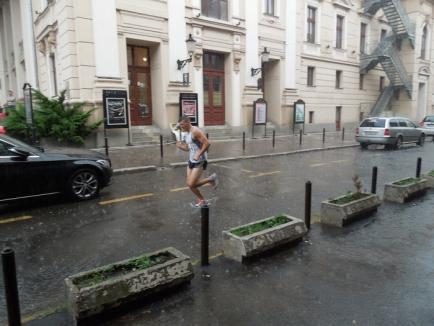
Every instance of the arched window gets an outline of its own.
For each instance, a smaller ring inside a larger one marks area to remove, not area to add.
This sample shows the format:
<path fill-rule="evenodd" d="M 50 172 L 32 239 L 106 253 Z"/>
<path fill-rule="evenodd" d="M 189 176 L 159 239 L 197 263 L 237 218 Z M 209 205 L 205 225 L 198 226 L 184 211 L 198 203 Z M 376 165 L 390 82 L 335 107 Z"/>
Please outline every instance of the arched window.
<path fill-rule="evenodd" d="M 425 59 L 426 57 L 427 39 L 428 37 L 428 30 L 426 24 L 423 29 L 422 37 L 421 42 L 421 55 L 420 55 L 422 59 Z"/>

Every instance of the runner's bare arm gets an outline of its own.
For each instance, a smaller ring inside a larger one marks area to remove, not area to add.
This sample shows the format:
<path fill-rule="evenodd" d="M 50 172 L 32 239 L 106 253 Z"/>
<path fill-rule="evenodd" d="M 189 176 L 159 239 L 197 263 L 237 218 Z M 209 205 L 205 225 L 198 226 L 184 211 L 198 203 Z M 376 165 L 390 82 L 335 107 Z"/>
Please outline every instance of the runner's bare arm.
<path fill-rule="evenodd" d="M 191 131 L 195 139 L 196 139 L 201 143 L 201 147 L 200 149 L 195 155 L 193 159 L 195 160 L 199 160 L 200 156 L 210 147 L 210 144 L 208 140 L 203 133 L 199 128 L 192 128 L 192 131 Z"/>
<path fill-rule="evenodd" d="M 180 141 L 177 141 L 176 143 L 176 147 L 184 151 L 189 151 L 188 145 L 187 144 Z"/>

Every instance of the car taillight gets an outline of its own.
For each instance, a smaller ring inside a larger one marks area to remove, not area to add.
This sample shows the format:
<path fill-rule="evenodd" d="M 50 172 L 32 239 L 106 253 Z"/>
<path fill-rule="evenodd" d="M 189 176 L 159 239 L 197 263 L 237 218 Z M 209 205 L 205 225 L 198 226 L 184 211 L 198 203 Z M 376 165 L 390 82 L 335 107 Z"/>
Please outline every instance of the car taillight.
<path fill-rule="evenodd" d="M 357 127 L 355 132 L 357 137 L 359 134 L 359 128 L 358 129 Z"/>
<path fill-rule="evenodd" d="M 385 129 L 384 132 L 384 136 L 390 136 L 391 134 L 390 135 L 390 130 L 389 129 Z"/>
<path fill-rule="evenodd" d="M 421 121 L 419 124 L 419 126 L 423 127 L 424 125 L 424 121 Z"/>

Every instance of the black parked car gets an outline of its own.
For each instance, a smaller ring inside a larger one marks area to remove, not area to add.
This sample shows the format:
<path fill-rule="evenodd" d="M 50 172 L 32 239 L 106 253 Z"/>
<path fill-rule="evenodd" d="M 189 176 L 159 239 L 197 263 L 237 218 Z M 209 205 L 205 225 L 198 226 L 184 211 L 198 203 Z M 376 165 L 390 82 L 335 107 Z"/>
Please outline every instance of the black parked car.
<path fill-rule="evenodd" d="M 65 193 L 77 200 L 85 200 L 93 198 L 98 195 L 100 189 L 108 185 L 112 175 L 111 163 L 105 155 L 91 151 L 64 149 L 49 150 L 45 151 L 41 148 L 37 148 L 5 135 L 0 135 L 0 203 L 14 200 Z"/>

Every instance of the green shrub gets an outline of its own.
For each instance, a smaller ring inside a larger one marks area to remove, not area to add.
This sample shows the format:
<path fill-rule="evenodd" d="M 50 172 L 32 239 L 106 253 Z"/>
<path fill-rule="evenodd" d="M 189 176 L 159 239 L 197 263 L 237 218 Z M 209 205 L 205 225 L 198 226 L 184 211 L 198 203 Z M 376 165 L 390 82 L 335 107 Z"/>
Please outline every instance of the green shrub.
<path fill-rule="evenodd" d="M 27 138 L 30 133 L 31 129 L 31 125 L 27 124 L 26 119 L 26 114 L 25 109 L 23 103 L 18 102 L 15 109 L 8 110 L 8 116 L 5 121 L 4 124 L 6 128 L 8 133 L 18 138 L 23 139 Z"/>
<path fill-rule="evenodd" d="M 70 142 L 83 144 L 86 137 L 102 123 L 102 121 L 91 124 L 87 124 L 89 118 L 94 110 L 83 111 L 84 103 L 65 104 L 65 91 L 61 92 L 59 97 L 55 98 L 48 98 L 40 92 L 35 89 L 33 96 L 37 109 L 35 111 L 35 122 L 38 133 L 40 137 L 47 137 L 55 139 L 60 142 Z"/>

